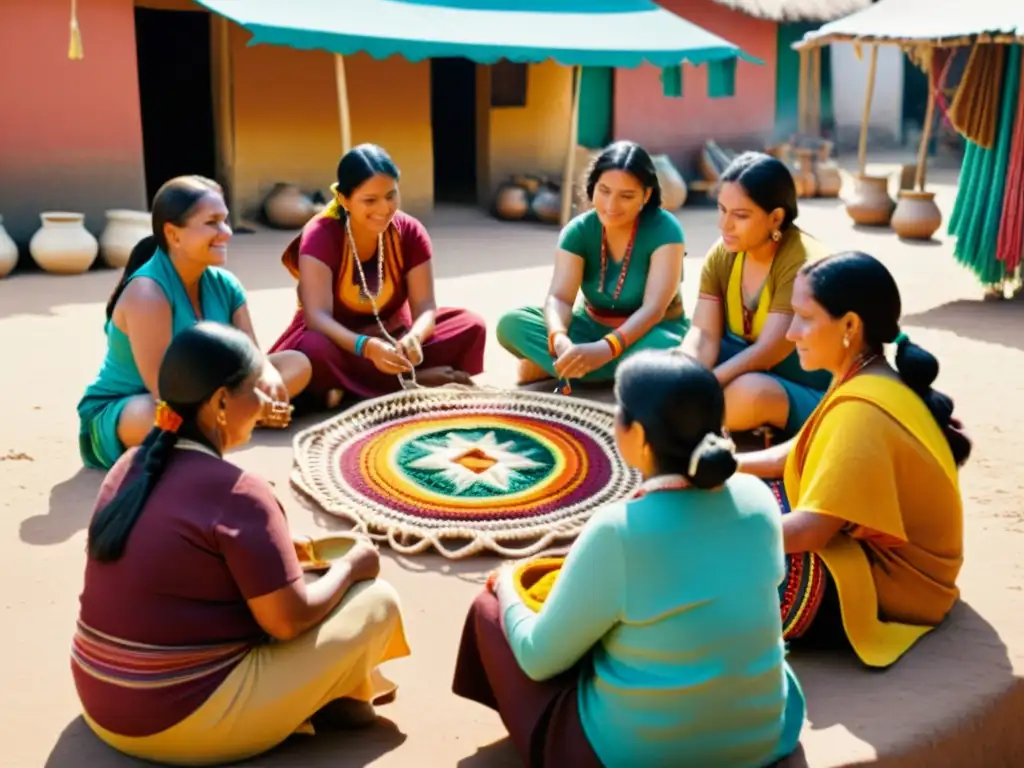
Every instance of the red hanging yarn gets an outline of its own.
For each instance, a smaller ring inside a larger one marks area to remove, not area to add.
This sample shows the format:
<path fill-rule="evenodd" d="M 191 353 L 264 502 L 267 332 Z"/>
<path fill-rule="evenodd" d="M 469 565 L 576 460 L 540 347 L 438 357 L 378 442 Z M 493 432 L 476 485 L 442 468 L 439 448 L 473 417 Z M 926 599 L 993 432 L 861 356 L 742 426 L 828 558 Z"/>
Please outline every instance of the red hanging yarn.
<path fill-rule="evenodd" d="M 1003 214 L 997 241 L 996 259 L 1005 263 L 1005 271 L 1012 274 L 1021 263 L 1024 247 L 1024 93 L 1018 98 L 1018 105 L 1012 140 L 1003 205 Z M 1024 75 L 1024 62 L 1022 62 L 1022 75 Z"/>

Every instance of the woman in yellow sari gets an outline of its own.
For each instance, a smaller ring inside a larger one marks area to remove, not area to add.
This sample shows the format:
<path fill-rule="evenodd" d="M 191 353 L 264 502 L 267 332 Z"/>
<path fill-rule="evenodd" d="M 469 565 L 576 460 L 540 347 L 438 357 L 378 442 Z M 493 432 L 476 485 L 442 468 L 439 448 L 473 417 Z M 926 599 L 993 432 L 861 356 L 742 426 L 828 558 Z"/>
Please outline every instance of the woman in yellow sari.
<path fill-rule="evenodd" d="M 963 559 L 962 506 L 957 469 L 969 459 L 971 444 L 953 415 L 953 400 L 931 387 L 938 374 L 938 361 L 900 331 L 901 298 L 894 278 L 878 260 L 861 252 L 838 254 L 804 267 L 795 281 L 792 299 L 794 318 L 788 333 L 806 370 L 825 370 L 833 376 L 833 386 L 794 439 L 776 447 L 740 456 L 740 470 L 763 477 L 783 476 L 792 511 L 782 520 L 786 556 L 816 552 L 830 575 L 811 629 L 820 632 L 831 623 L 846 639 L 866 666 L 886 667 L 894 663 L 920 638 L 942 622 L 960 596 L 956 583 Z M 889 366 L 884 355 L 885 344 L 895 346 L 895 368 Z"/>

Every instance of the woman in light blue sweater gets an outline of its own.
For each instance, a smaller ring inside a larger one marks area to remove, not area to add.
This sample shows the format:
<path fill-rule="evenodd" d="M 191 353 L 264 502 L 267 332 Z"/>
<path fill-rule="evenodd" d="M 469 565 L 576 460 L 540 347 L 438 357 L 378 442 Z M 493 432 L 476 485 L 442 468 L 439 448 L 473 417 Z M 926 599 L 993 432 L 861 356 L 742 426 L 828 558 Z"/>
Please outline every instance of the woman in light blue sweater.
<path fill-rule="evenodd" d="M 752 476 L 737 475 L 732 443 L 723 435 L 724 395 L 714 375 L 694 359 L 677 352 L 641 352 L 623 363 L 616 376 L 616 441 L 623 458 L 645 477 L 635 498 L 606 506 L 594 515 L 575 542 L 539 612 L 524 604 L 509 565 L 500 569 L 493 588 L 478 596 L 467 618 L 455 674 L 454 692 L 497 710 L 526 766 L 579 767 L 713 766 L 717 768 L 763 768 L 795 750 L 806 712 L 802 691 L 785 658 L 778 590 L 785 573 L 780 510 L 768 486 Z"/>

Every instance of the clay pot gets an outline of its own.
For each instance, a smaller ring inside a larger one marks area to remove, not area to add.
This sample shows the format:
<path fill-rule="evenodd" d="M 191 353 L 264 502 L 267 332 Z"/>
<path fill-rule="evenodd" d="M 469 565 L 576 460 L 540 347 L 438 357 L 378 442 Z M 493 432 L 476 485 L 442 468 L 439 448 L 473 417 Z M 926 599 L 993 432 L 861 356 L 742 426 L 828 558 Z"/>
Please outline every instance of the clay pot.
<path fill-rule="evenodd" d="M 144 238 L 152 234 L 152 216 L 149 212 L 128 210 L 110 210 L 106 212 L 107 224 L 99 239 L 102 260 L 110 267 L 123 268 L 127 263 L 133 248 Z"/>
<path fill-rule="evenodd" d="M 817 193 L 817 197 L 828 198 L 834 198 L 838 197 L 842 186 L 842 179 L 838 165 L 833 160 L 819 161 L 815 170 Z"/>
<path fill-rule="evenodd" d="M 17 245 L 9 235 L 3 226 L 3 219 L 0 215 L 0 279 L 7 276 L 17 265 L 19 255 Z"/>
<path fill-rule="evenodd" d="M 560 222 L 561 206 L 561 196 L 559 191 L 550 185 L 541 186 L 532 199 L 530 205 L 532 214 L 540 221 L 547 223 L 556 223 Z"/>
<path fill-rule="evenodd" d="M 668 155 L 661 154 L 652 157 L 661 189 L 662 202 L 660 207 L 669 211 L 676 211 L 683 207 L 686 201 L 688 192 L 687 186 L 683 178 L 672 162 Z"/>
<path fill-rule="evenodd" d="M 530 197 L 539 191 L 544 181 L 541 177 L 530 174 L 515 174 L 510 179 L 511 183 L 524 189 Z"/>
<path fill-rule="evenodd" d="M 316 212 L 316 206 L 295 184 L 277 183 L 264 200 L 264 212 L 267 222 L 273 227 L 281 229 L 298 229 L 304 226 Z"/>
<path fill-rule="evenodd" d="M 818 184 L 814 169 L 815 161 L 815 150 L 802 148 L 796 150 L 797 159 L 796 172 L 793 179 L 796 183 L 798 198 L 813 198 L 817 193 Z"/>
<path fill-rule="evenodd" d="M 833 148 L 833 142 L 828 140 L 822 140 L 817 149 L 817 159 L 819 163 L 826 163 L 830 162 Z"/>
<path fill-rule="evenodd" d="M 530 197 L 524 188 L 513 183 L 505 183 L 499 187 L 495 200 L 495 212 L 498 218 L 511 221 L 522 220 L 530 211 Z"/>
<path fill-rule="evenodd" d="M 55 274 L 80 274 L 87 271 L 93 264 L 99 252 L 99 242 L 84 226 L 84 214 L 69 212 L 45 212 L 40 215 L 42 226 L 32 237 L 29 244 L 29 251 L 35 262 L 45 271 Z"/>
<path fill-rule="evenodd" d="M 846 210 L 851 219 L 857 224 L 868 226 L 886 226 L 890 223 L 896 204 L 889 195 L 888 190 L 889 177 L 885 176 L 880 177 L 857 174 L 855 178 L 854 194 L 846 201 Z"/>
<path fill-rule="evenodd" d="M 891 227 L 901 239 L 918 240 L 929 240 L 942 225 L 942 214 L 934 200 L 934 193 L 908 190 L 901 190 L 898 195 L 899 199 L 891 219 Z"/>

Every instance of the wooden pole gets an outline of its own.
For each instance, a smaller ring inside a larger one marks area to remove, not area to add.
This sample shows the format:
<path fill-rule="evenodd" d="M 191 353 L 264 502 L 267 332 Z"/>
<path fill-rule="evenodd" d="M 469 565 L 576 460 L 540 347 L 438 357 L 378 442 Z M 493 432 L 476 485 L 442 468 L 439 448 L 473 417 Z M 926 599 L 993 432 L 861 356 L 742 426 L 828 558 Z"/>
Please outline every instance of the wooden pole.
<path fill-rule="evenodd" d="M 809 65 L 810 49 L 803 48 L 799 50 L 799 75 L 798 98 L 798 126 L 797 131 L 800 135 L 806 133 L 808 126 L 808 95 Z"/>
<path fill-rule="evenodd" d="M 859 173 L 861 176 L 866 175 L 867 149 L 869 122 L 876 79 L 879 46 L 874 44 L 871 48 L 865 98 L 863 110 L 859 146 L 858 163 Z"/>
<path fill-rule="evenodd" d="M 932 83 L 932 67 L 934 60 L 934 49 L 929 49 L 925 56 L 925 71 L 928 81 L 928 97 L 920 146 L 918 153 L 915 185 L 919 191 L 924 191 L 926 176 L 928 146 L 930 142 L 933 127 L 936 97 L 936 89 L 942 87 L 942 82 Z"/>
<path fill-rule="evenodd" d="M 236 153 L 235 108 L 233 54 L 232 48 L 230 23 L 226 18 L 215 15 L 214 20 L 219 51 L 218 84 L 218 130 L 220 174 L 227 193 L 226 197 L 229 207 L 229 217 L 233 227 L 237 225 L 241 213 L 235 199 L 236 185 Z"/>
<path fill-rule="evenodd" d="M 813 50 L 810 71 L 811 82 L 810 89 L 810 117 L 811 123 L 808 127 L 808 133 L 816 137 L 820 136 L 821 128 L 821 48 L 816 46 Z"/>
<path fill-rule="evenodd" d="M 352 138 L 350 112 L 344 58 L 341 54 L 335 54 L 335 65 L 336 85 L 339 109 L 339 118 L 341 138 L 341 150 L 342 156 L 352 149 Z"/>
<path fill-rule="evenodd" d="M 570 113 L 570 123 L 568 135 L 568 144 L 564 167 L 561 194 L 561 209 L 560 222 L 563 227 L 569 222 L 572 212 L 575 186 L 574 182 L 576 150 L 578 139 L 578 125 L 579 119 L 582 67 L 574 66 L 571 74 L 572 102 Z"/>

